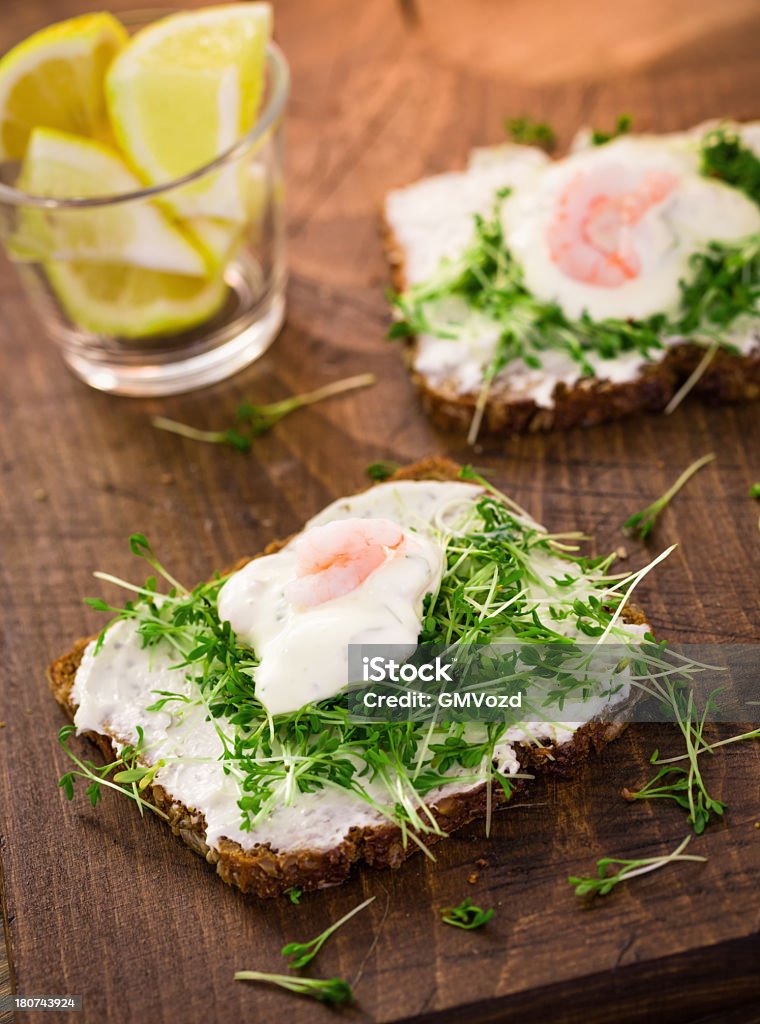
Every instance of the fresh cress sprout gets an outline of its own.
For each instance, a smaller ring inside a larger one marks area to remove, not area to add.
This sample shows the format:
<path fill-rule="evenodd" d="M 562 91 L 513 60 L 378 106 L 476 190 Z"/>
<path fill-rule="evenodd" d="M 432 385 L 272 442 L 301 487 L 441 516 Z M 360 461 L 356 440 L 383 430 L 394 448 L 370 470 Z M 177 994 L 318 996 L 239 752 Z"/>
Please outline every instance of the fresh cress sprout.
<path fill-rule="evenodd" d="M 454 927 L 469 930 L 478 928 L 486 924 L 494 916 L 494 910 L 490 908 L 485 910 L 475 905 L 469 898 L 465 898 L 457 907 L 442 908 L 440 912 L 443 922 Z"/>
<path fill-rule="evenodd" d="M 320 979 L 312 979 L 253 971 L 239 971 L 234 974 L 235 980 L 258 981 L 274 984 L 293 992 L 332 1004 L 341 1004 L 353 1002 L 353 993 L 350 985 L 340 978 Z M 334 932 L 373 901 L 374 895 L 363 902 L 326 929 L 316 938 L 305 943 L 292 942 L 285 945 L 282 950 L 282 956 L 289 959 L 288 968 L 295 970 L 303 968 L 315 957 L 326 941 Z M 289 894 L 296 892 L 300 895 L 300 890 L 290 889 Z"/>
<path fill-rule="evenodd" d="M 247 401 L 239 406 L 235 415 L 236 426 L 221 430 L 202 430 L 162 416 L 153 417 L 152 424 L 156 428 L 171 432 L 199 442 L 227 445 L 245 453 L 251 449 L 254 439 L 269 431 L 282 419 L 296 410 L 348 391 L 374 385 L 375 377 L 372 373 L 357 376 L 330 383 L 313 391 L 301 394 L 273 403 L 255 405 Z"/>
<path fill-rule="evenodd" d="M 77 730 L 75 725 L 66 725 L 60 729 L 58 736 L 59 744 L 77 767 L 59 778 L 58 786 L 62 788 L 68 800 L 73 800 L 75 781 L 80 778 L 90 782 L 85 791 L 92 807 L 96 807 L 102 796 L 102 787 L 117 791 L 135 802 L 142 816 L 146 808 L 168 821 L 166 814 L 143 797 L 142 793 L 153 781 L 156 774 L 165 762 L 160 760 L 154 765 L 141 764 L 140 759 L 144 752 L 144 735 L 141 726 L 137 727 L 138 743 L 125 746 L 116 760 L 100 766 L 87 759 L 81 759 L 69 748 L 67 740 Z"/>
<path fill-rule="evenodd" d="M 401 468 L 401 464 L 392 460 L 381 460 L 369 464 L 366 469 L 367 476 L 372 480 L 378 482 L 386 480 L 395 474 Z"/>
<path fill-rule="evenodd" d="M 657 518 L 675 496 L 697 472 L 716 458 L 715 453 L 709 453 L 690 464 L 670 487 L 657 499 L 645 508 L 629 517 L 623 525 L 623 531 L 642 540 L 646 540 L 654 528 Z"/>
<path fill-rule="evenodd" d="M 591 134 L 591 143 L 595 146 L 600 146 L 630 132 L 632 127 L 632 118 L 630 114 L 625 113 L 618 116 L 612 130 L 608 132 L 600 130 L 593 130 Z"/>
<path fill-rule="evenodd" d="M 354 997 L 351 986 L 341 978 L 315 979 L 253 971 L 239 971 L 234 974 L 234 980 L 243 981 L 256 981 L 268 983 L 275 985 L 300 995 L 308 996 L 322 1002 L 334 1005 L 340 1005 L 352 1002 Z"/>
<path fill-rule="evenodd" d="M 699 755 L 705 752 L 712 753 L 719 748 L 737 743 L 751 740 L 760 739 L 760 728 L 758 728 L 711 743 L 706 743 L 702 737 L 703 746 L 695 748 L 695 753 Z M 668 764 L 686 760 L 691 756 L 689 752 L 669 758 L 660 758 L 659 751 L 654 751 L 649 763 L 656 764 Z M 754 701 L 748 701 L 748 705 L 758 705 L 760 702 Z"/>
<path fill-rule="evenodd" d="M 286 894 L 293 905 L 299 905 L 301 900 L 302 892 L 301 888 L 296 887 L 292 887 L 286 890 Z"/>
<path fill-rule="evenodd" d="M 326 941 L 334 932 L 376 899 L 372 896 L 353 909 L 313 939 L 305 943 L 293 942 L 286 944 L 282 949 L 282 956 L 289 960 L 288 965 L 290 969 L 300 969 L 307 965 L 318 953 Z"/>
<path fill-rule="evenodd" d="M 567 881 L 574 887 L 575 894 L 580 897 L 606 895 L 622 882 L 659 869 L 677 861 L 705 862 L 708 858 L 683 853 L 692 837 L 687 836 L 672 853 L 657 857 L 638 859 L 626 859 L 606 857 L 597 861 L 597 875 L 584 877 L 570 876 Z M 620 866 L 618 871 L 612 874 L 607 874 L 607 867 Z"/>
<path fill-rule="evenodd" d="M 514 142 L 524 145 L 531 145 L 539 147 L 551 152 L 556 146 L 556 133 L 550 125 L 544 122 L 534 121 L 526 116 L 508 118 L 503 126 Z M 632 118 L 630 114 L 623 113 L 617 117 L 614 128 L 609 132 L 598 130 L 592 130 L 590 138 L 591 144 L 596 146 L 601 145 L 631 131 L 632 125 Z"/>
<path fill-rule="evenodd" d="M 677 766 L 662 768 L 641 790 L 633 792 L 627 788 L 623 790 L 623 797 L 630 802 L 641 800 L 664 799 L 672 800 L 689 812 L 689 819 L 696 834 L 702 834 L 712 814 L 722 816 L 725 810 L 725 804 L 711 797 L 704 787 L 701 775 Z"/>
<path fill-rule="evenodd" d="M 748 147 L 744 145 L 737 130 L 729 125 L 721 125 L 708 132 L 702 141 L 701 154 L 701 170 L 704 175 L 717 178 L 741 190 L 756 203 L 760 206 L 760 158 Z"/>
<path fill-rule="evenodd" d="M 628 801 L 665 799 L 674 802 L 688 812 L 688 819 L 695 833 L 701 834 L 714 816 L 722 817 L 727 806 L 708 792 L 699 762 L 700 755 L 713 752 L 717 748 L 731 744 L 760 738 L 760 729 L 744 732 L 712 744 L 705 739 L 704 734 L 708 711 L 714 706 L 718 691 L 714 691 L 707 700 L 701 714 L 696 707 L 693 691 L 669 681 L 657 686 L 657 694 L 673 714 L 684 740 L 686 751 L 683 755 L 662 759 L 657 749 L 651 756 L 650 763 L 661 768 L 640 790 L 623 789 L 623 797 Z M 688 761 L 688 767 L 679 766 L 682 761 Z"/>
<path fill-rule="evenodd" d="M 506 119 L 504 127 L 506 132 L 516 144 L 537 146 L 550 152 L 556 147 L 556 135 L 552 127 L 544 122 L 534 121 L 524 116 Z"/>

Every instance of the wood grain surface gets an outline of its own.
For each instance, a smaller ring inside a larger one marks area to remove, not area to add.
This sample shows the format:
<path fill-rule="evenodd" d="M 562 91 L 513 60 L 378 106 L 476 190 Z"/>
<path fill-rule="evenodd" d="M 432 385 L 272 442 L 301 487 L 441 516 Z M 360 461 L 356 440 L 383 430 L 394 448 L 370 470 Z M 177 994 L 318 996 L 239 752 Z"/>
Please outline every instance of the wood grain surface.
<path fill-rule="evenodd" d="M 288 323 L 275 347 L 257 366 L 215 388 L 165 401 L 124 400 L 98 394 L 71 378 L 46 340 L 7 265 L 0 274 L 0 466 L 3 677 L 0 701 L 0 843 L 4 916 L 10 937 L 10 965 L 0 962 L 0 992 L 82 994 L 86 1012 L 71 1020 L 198 1024 L 219 1021 L 329 1021 L 330 1010 L 281 992 L 232 982 L 235 969 L 279 970 L 282 942 L 311 937 L 371 893 L 378 899 L 328 943 L 311 973 L 356 981 L 358 1006 L 345 1015 L 350 1021 L 509 1021 L 527 1018 L 571 1022 L 747 1022 L 760 1019 L 760 745 L 731 750 L 709 764 L 709 781 L 731 810 L 695 844 L 709 863 L 677 866 L 621 889 L 588 910 L 578 905 L 565 877 L 590 870 L 598 856 L 649 856 L 672 849 L 687 832 L 677 808 L 622 802 L 620 787 L 645 781 L 651 749 L 674 750 L 677 740 L 666 727 L 636 727 L 572 782 L 543 785 L 497 817 L 490 841 L 477 824 L 438 847 L 435 865 L 418 856 L 398 872 L 358 871 L 348 885 L 303 900 L 258 903 L 227 888 L 156 820 L 141 821 L 131 805 L 107 798 L 96 813 L 80 798 L 69 805 L 55 787 L 65 763 L 54 738 L 63 720 L 44 683 L 45 665 L 100 622 L 80 601 L 103 589 L 90 575 L 95 568 L 135 575 L 126 537 L 142 530 L 181 579 L 193 581 L 291 531 L 332 498 L 365 486 L 365 466 L 377 457 L 408 461 L 435 452 L 474 462 L 552 528 L 593 533 L 598 552 L 621 544 L 620 522 L 655 496 L 693 459 L 711 450 L 718 455 L 666 512 L 650 549 L 626 540 L 632 568 L 672 541 L 680 547 L 643 585 L 640 597 L 660 635 L 680 640 L 755 641 L 760 634 L 758 509 L 746 491 L 760 476 L 760 406 L 715 409 L 688 402 L 670 418 L 642 417 L 587 431 L 519 439 L 473 453 L 432 430 L 420 413 L 396 348 L 385 341 L 387 275 L 378 232 L 378 207 L 388 188 L 462 164 L 471 145 L 498 142 L 504 116 L 526 113 L 556 124 L 563 145 L 581 123 L 608 127 L 620 111 L 631 111 L 639 129 L 675 130 L 711 116 L 760 116 L 760 10 L 754 0 L 640 0 L 638 4 L 498 0 L 284 0 L 276 3 L 276 34 L 292 64 L 294 80 L 288 127 L 290 282 Z M 364 369 L 378 374 L 379 386 L 297 414 L 260 441 L 249 457 L 153 431 L 148 416 L 159 411 L 202 427 L 225 426 L 241 397 L 267 401 Z M 4 0 L 1 48 L 50 21 L 88 8 L 75 0 Z M 466 896 L 497 910 L 487 929 L 468 934 L 439 924 L 438 909 Z"/>

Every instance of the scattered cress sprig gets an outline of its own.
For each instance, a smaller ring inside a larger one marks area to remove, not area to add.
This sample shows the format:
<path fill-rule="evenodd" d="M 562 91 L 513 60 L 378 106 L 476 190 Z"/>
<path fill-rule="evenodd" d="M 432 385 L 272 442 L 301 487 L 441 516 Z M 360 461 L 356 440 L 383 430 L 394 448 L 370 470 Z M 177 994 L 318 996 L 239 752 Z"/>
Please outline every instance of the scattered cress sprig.
<path fill-rule="evenodd" d="M 531 146 L 537 146 L 551 152 L 556 146 L 556 135 L 553 129 L 548 123 L 536 121 L 524 116 L 507 118 L 504 124 L 505 131 L 515 143 Z"/>
<path fill-rule="evenodd" d="M 249 452 L 254 440 L 270 430 L 282 419 L 298 409 L 315 404 L 341 393 L 374 385 L 376 381 L 374 374 L 363 374 L 328 384 L 315 390 L 267 404 L 256 404 L 246 401 L 239 406 L 235 415 L 235 426 L 220 430 L 202 430 L 163 416 L 153 417 L 151 421 L 154 427 L 203 443 L 226 445 L 242 452 Z"/>
<path fill-rule="evenodd" d="M 722 817 L 726 809 L 726 804 L 709 794 L 698 758 L 705 753 L 712 754 L 719 748 L 738 743 L 760 739 L 760 727 L 710 743 L 704 735 L 708 711 L 715 706 L 718 690 L 709 695 L 701 713 L 697 709 L 694 693 L 682 680 L 658 679 L 654 674 L 641 686 L 644 692 L 657 699 L 674 719 L 684 739 L 685 753 L 665 758 L 655 749 L 649 762 L 661 769 L 639 791 L 623 788 L 622 795 L 629 803 L 641 800 L 670 800 L 687 812 L 689 822 L 695 834 L 701 835 L 713 817 Z M 687 838 L 673 854 L 667 857 L 633 861 L 622 861 L 615 858 L 604 858 L 598 862 L 599 872 L 596 878 L 569 878 L 578 895 L 605 895 L 618 883 L 648 872 L 677 859 L 704 859 L 680 855 L 691 837 Z M 622 864 L 623 868 L 617 875 L 607 876 L 606 867 L 613 864 Z M 680 767 L 682 761 L 688 761 L 688 767 Z"/>
<path fill-rule="evenodd" d="M 401 464 L 393 460 L 380 460 L 369 464 L 366 468 L 366 473 L 370 480 L 377 482 L 381 482 L 387 480 L 401 468 Z"/>
<path fill-rule="evenodd" d="M 711 797 L 704 787 L 701 774 L 697 775 L 692 771 L 675 766 L 669 766 L 660 770 L 641 790 L 633 791 L 624 788 L 623 797 L 630 802 L 641 800 L 666 799 L 675 801 L 680 807 L 689 812 L 689 820 L 696 834 L 702 834 L 712 815 L 722 816 L 725 810 L 725 804 Z M 658 764 L 656 760 L 650 763 Z"/>
<path fill-rule="evenodd" d="M 750 486 L 748 493 L 749 497 L 760 501 L 760 482 L 757 482 Z M 758 529 L 760 531 L 760 516 L 757 523 Z"/>
<path fill-rule="evenodd" d="M 334 1005 L 341 1005 L 353 1002 L 354 998 L 351 986 L 344 980 L 336 977 L 328 979 L 316 979 L 254 971 L 243 970 L 234 973 L 234 980 L 243 981 L 256 981 L 272 984 L 285 989 L 299 995 L 307 996 L 322 1002 Z"/>
<path fill-rule="evenodd" d="M 135 802 L 142 816 L 146 808 L 166 820 L 166 814 L 142 796 L 143 792 L 153 781 L 156 774 L 165 763 L 161 760 L 152 765 L 143 764 L 140 759 L 144 754 L 144 737 L 142 727 L 137 727 L 138 743 L 125 746 L 115 760 L 104 765 L 97 765 L 89 759 L 80 759 L 68 745 L 68 738 L 76 732 L 76 725 L 69 724 L 60 728 L 58 736 L 59 744 L 77 767 L 60 777 L 58 784 L 69 801 L 73 799 L 76 780 L 81 779 L 90 782 L 85 791 L 92 807 L 96 807 L 102 797 L 103 787 L 115 790 Z"/>
<path fill-rule="evenodd" d="M 701 856 L 685 854 L 684 852 L 692 836 L 687 836 L 672 853 L 657 857 L 637 859 L 626 859 L 610 857 L 601 858 L 597 862 L 597 876 L 569 876 L 568 881 L 574 888 L 575 894 L 580 897 L 606 896 L 619 884 L 666 866 L 671 863 L 679 861 L 706 862 L 707 858 Z M 619 870 L 612 874 L 607 874 L 607 868 L 619 865 Z"/>
<path fill-rule="evenodd" d="M 698 755 L 705 753 L 712 753 L 719 748 L 750 740 L 760 739 L 760 727 L 710 743 L 706 742 L 703 736 L 700 736 L 701 745 L 695 745 L 694 753 Z M 661 758 L 658 751 L 654 751 L 649 763 L 656 764 L 669 764 L 686 760 L 692 756 L 689 752 L 667 758 Z M 760 703 L 751 701 L 747 704 L 754 705 Z"/>
<path fill-rule="evenodd" d="M 633 121 L 630 114 L 624 113 L 618 116 L 615 122 L 613 129 L 609 132 L 596 129 L 592 130 L 590 139 L 592 145 L 597 146 L 602 145 L 631 132 Z"/>
<path fill-rule="evenodd" d="M 646 540 L 652 532 L 659 516 L 676 495 L 697 472 L 716 459 L 715 453 L 709 453 L 694 461 L 683 471 L 672 485 L 663 494 L 644 509 L 632 515 L 623 523 L 623 531 L 642 540 Z"/>
<path fill-rule="evenodd" d="M 458 906 L 442 908 L 440 912 L 442 921 L 451 926 L 467 930 L 471 930 L 481 927 L 491 920 L 494 914 L 493 908 L 484 909 L 474 904 L 471 899 L 465 898 Z"/>
<path fill-rule="evenodd" d="M 290 991 L 332 1004 L 341 1004 L 353 1001 L 353 992 L 351 986 L 340 978 L 320 979 L 307 979 L 296 976 L 276 974 L 254 971 L 237 971 L 234 976 L 235 980 L 258 981 L 277 985 Z M 331 935 L 349 920 L 374 901 L 376 897 L 372 896 L 346 914 L 313 939 L 306 943 L 290 942 L 283 947 L 281 952 L 291 970 L 299 970 L 311 962 Z M 293 893 L 301 890 L 288 890 Z"/>
<path fill-rule="evenodd" d="M 742 191 L 760 206 L 760 159 L 754 151 L 743 144 L 740 134 L 730 125 L 720 125 L 707 133 L 702 141 L 701 150 L 701 171 L 705 176 L 714 177 Z"/>
<path fill-rule="evenodd" d="M 694 692 L 677 681 L 666 680 L 650 682 L 645 691 L 657 698 L 672 716 L 681 733 L 685 746 L 684 754 L 662 759 L 656 749 L 649 761 L 660 769 L 640 790 L 624 789 L 622 795 L 629 802 L 664 799 L 674 802 L 688 813 L 688 820 L 696 834 L 701 834 L 714 816 L 722 817 L 727 806 L 709 793 L 701 769 L 699 758 L 706 753 L 712 754 L 717 748 L 760 738 L 760 728 L 741 733 L 713 743 L 707 741 L 704 734 L 709 711 L 715 707 L 719 691 L 715 690 L 707 699 L 701 712 L 697 707 Z M 688 762 L 687 767 L 681 767 L 682 760 Z"/>
<path fill-rule="evenodd" d="M 504 129 L 514 142 L 524 145 L 537 146 L 551 152 L 556 146 L 556 134 L 552 126 L 545 122 L 536 121 L 525 116 L 507 118 L 504 124 Z M 613 129 L 609 132 L 593 129 L 590 137 L 592 145 L 599 146 L 631 131 L 632 125 L 632 118 L 630 114 L 621 114 L 617 118 Z"/>
<path fill-rule="evenodd" d="M 374 901 L 376 897 L 372 896 L 354 908 L 313 939 L 305 943 L 291 942 L 282 947 L 282 956 L 288 960 L 289 969 L 300 969 L 307 965 L 319 952 L 326 941 L 341 926 Z"/>

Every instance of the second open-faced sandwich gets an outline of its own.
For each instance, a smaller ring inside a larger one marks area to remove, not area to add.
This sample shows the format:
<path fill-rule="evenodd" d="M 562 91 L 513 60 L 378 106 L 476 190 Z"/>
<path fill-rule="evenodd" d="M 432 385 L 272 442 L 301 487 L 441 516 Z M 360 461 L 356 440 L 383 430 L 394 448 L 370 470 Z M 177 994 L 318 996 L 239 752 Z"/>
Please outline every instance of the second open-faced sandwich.
<path fill-rule="evenodd" d="M 388 194 L 385 211 L 389 251 L 398 290 L 394 335 L 406 338 L 409 364 L 426 409 L 440 425 L 462 431 L 502 434 L 592 424 L 637 411 L 671 409 L 692 389 L 711 400 L 734 401 L 760 397 L 760 125 L 709 125 L 670 135 L 624 135 L 609 139 L 582 132 L 568 156 L 553 161 L 539 147 L 511 144 L 473 151 L 466 170 L 436 175 Z"/>

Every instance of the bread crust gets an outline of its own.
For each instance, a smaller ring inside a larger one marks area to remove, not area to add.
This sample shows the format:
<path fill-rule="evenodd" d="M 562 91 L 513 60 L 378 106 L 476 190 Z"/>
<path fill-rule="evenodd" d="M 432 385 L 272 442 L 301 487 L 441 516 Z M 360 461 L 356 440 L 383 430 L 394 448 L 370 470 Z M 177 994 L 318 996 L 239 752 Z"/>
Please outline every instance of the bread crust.
<path fill-rule="evenodd" d="M 615 383 L 598 377 L 583 377 L 570 388 L 561 382 L 556 385 L 551 409 L 539 406 L 531 399 L 517 399 L 509 395 L 508 378 L 495 381 L 490 390 L 479 433 L 481 437 L 505 437 L 517 434 L 591 426 L 639 412 L 661 412 L 697 367 L 705 354 L 705 346 L 686 341 L 668 347 L 659 360 L 644 365 L 635 380 Z M 719 348 L 692 393 L 713 404 L 727 404 L 760 399 L 760 344 L 759 340 L 753 351 L 744 357 Z M 469 431 L 478 398 L 478 391 L 460 394 L 452 382 L 433 386 L 428 378 L 414 369 L 417 340 L 409 337 L 402 342 L 405 362 L 425 412 L 438 428 L 463 435 Z M 383 234 L 394 286 L 398 292 L 406 290 L 405 254 L 389 223 L 383 219 Z"/>
<path fill-rule="evenodd" d="M 366 827 L 353 827 L 339 844 L 327 850 L 303 849 L 279 852 L 265 842 L 245 850 L 236 842 L 223 838 L 215 850 L 205 842 L 206 824 L 202 814 L 174 799 L 161 785 L 155 784 L 147 788 L 144 796 L 166 814 L 170 828 L 195 852 L 204 857 L 224 881 L 258 897 L 277 897 L 294 886 L 307 892 L 339 884 L 347 878 L 354 864 L 362 861 L 376 868 L 398 867 L 419 848 L 412 841 L 404 845 L 401 830 L 392 823 Z M 585 724 L 565 744 L 542 747 L 523 745 L 516 750 L 522 768 L 538 773 L 549 773 L 562 777 L 571 774 L 594 753 L 598 753 L 624 730 L 625 723 L 596 721 Z M 430 809 L 442 830 L 448 835 L 469 822 L 486 815 L 488 799 L 486 784 L 439 799 Z M 73 721 L 77 707 L 72 695 L 76 673 L 91 637 L 78 640 L 71 650 L 54 661 L 48 670 L 48 679 L 54 698 Z M 457 480 L 460 467 L 445 459 L 430 458 L 399 470 L 392 479 Z M 87 736 L 109 761 L 118 756 L 109 736 L 88 731 Z M 647 621 L 640 609 L 626 607 L 625 621 L 640 623 Z M 492 805 L 495 809 L 507 803 L 500 786 L 492 787 Z M 261 554 L 276 552 L 287 541 L 278 541 L 269 545 Z M 426 833 L 423 839 L 428 846 L 444 837 Z M 514 790 L 524 787 L 522 780 L 514 780 Z M 243 566 L 249 559 L 242 559 L 235 568 Z"/>

